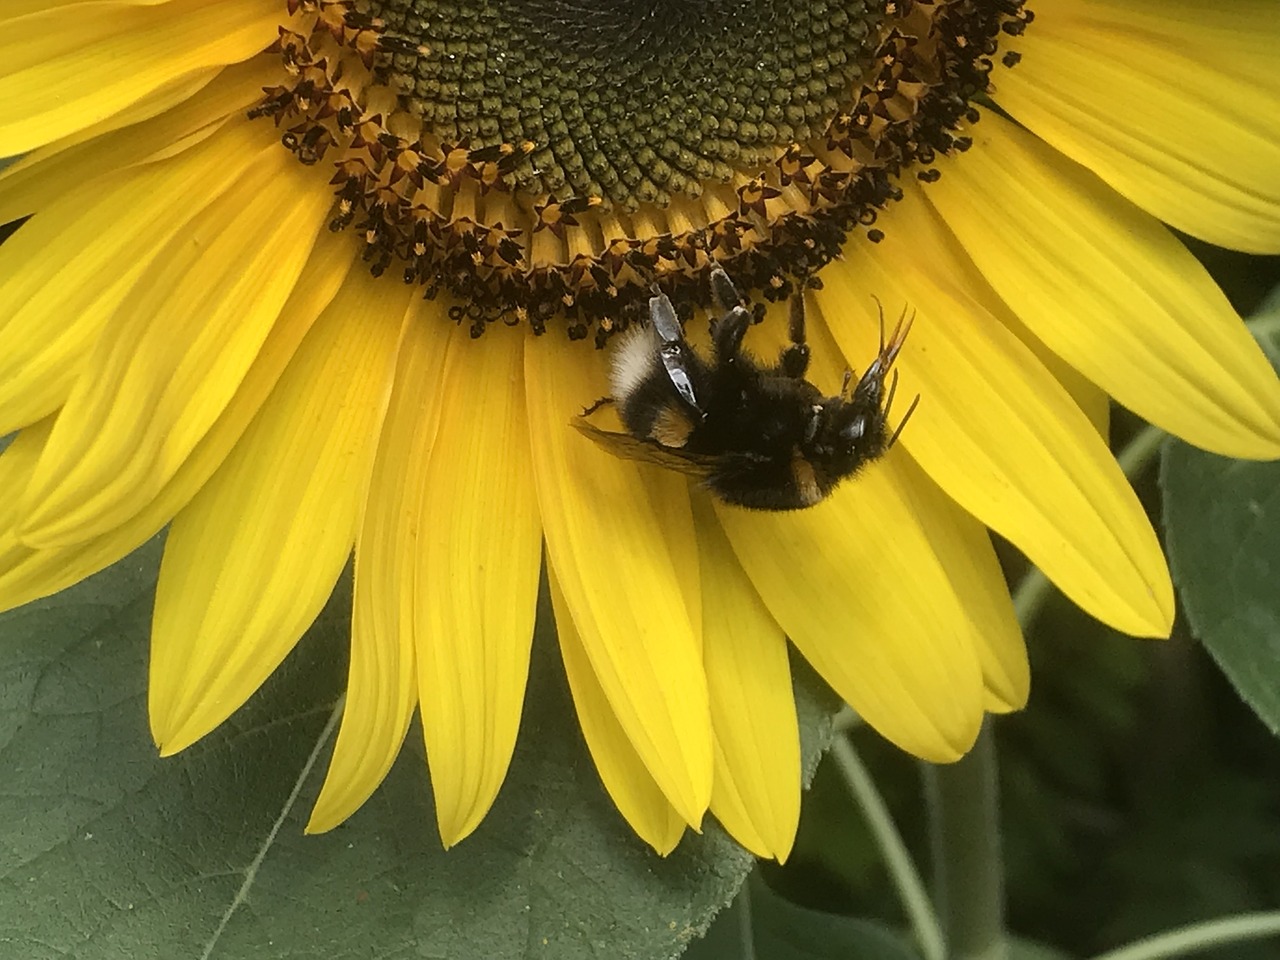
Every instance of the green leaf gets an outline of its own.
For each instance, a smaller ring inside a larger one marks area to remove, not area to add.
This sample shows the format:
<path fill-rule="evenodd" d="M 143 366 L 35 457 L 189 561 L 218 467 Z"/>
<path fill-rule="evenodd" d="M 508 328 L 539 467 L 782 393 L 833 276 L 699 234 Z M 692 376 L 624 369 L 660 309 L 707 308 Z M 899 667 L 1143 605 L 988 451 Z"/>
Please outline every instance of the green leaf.
<path fill-rule="evenodd" d="M 1166 444 L 1161 465 L 1165 523 L 1170 567 L 1191 627 L 1241 695 L 1273 733 L 1280 733 L 1280 463 L 1237 461 L 1210 454 L 1173 439 Z M 1279 314 L 1254 323 L 1275 328 Z"/>
<path fill-rule="evenodd" d="M 603 792 L 576 725 L 552 634 L 538 634 L 519 748 L 497 804 L 477 833 L 447 853 L 439 846 L 419 731 L 411 731 L 400 760 L 376 795 L 347 823 L 323 837 L 304 837 L 303 828 L 325 767 L 337 700 L 345 683 L 349 599 L 342 588 L 297 649 L 260 692 L 223 727 L 177 757 L 160 760 L 149 737 L 146 716 L 147 639 L 159 544 L 153 542 L 125 561 L 71 590 L 0 617 L 0 955 L 26 960 L 229 960 L 397 958 L 667 958 L 677 956 L 735 893 L 752 860 L 712 823 L 662 860 L 631 834 Z M 827 735 L 823 727 L 831 702 L 798 690 L 810 773 Z"/>
<path fill-rule="evenodd" d="M 756 874 L 739 894 L 739 900 L 714 923 L 703 940 L 693 945 L 686 955 L 686 960 L 847 960 L 921 960 L 903 935 L 882 922 L 812 910 L 792 903 L 771 890 Z"/>

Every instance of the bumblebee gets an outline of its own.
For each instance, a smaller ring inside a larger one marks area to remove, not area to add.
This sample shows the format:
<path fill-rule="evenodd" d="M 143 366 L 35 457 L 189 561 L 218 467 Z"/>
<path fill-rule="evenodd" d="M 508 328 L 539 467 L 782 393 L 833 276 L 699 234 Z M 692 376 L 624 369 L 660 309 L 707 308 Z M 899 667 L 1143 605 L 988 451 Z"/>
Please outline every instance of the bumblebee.
<path fill-rule="evenodd" d="M 719 316 L 711 322 L 712 355 L 706 359 L 689 345 L 670 300 L 658 290 L 649 301 L 649 324 L 637 324 L 620 336 L 609 375 L 612 394 L 589 407 L 573 422 L 579 430 L 616 456 L 658 464 L 698 479 L 705 488 L 727 503 L 760 510 L 796 510 L 821 502 L 838 485 L 891 448 L 920 400 L 917 396 L 895 431 L 889 433 L 888 417 L 899 377 L 892 367 L 912 324 L 905 312 L 886 342 L 882 309 L 879 353 L 854 385 L 852 371 L 846 370 L 840 394 L 828 398 L 804 377 L 811 357 L 806 338 L 803 289 L 790 300 L 789 340 L 773 366 L 763 365 L 742 347 L 751 317 L 724 271 L 716 267 L 711 274 L 712 296 Z M 627 433 L 601 430 L 587 419 L 607 403 L 615 406 Z"/>

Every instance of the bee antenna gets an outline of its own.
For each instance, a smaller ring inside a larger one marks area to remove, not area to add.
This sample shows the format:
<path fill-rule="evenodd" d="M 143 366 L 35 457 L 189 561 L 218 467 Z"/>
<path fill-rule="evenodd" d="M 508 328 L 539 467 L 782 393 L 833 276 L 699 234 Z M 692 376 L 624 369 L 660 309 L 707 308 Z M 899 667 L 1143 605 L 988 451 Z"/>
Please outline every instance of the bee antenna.
<path fill-rule="evenodd" d="M 915 312 L 911 311 L 908 317 L 909 307 L 904 307 L 886 348 L 883 331 L 883 312 L 881 316 L 881 350 L 880 357 L 886 366 L 894 363 L 911 329 L 915 319 Z"/>
<path fill-rule="evenodd" d="M 913 400 L 906 413 L 891 436 L 886 446 L 885 450 L 891 449 L 898 439 L 906 425 L 915 411 L 920 401 L 921 397 L 918 393 Z"/>
<path fill-rule="evenodd" d="M 878 296 L 872 294 L 872 298 L 877 307 L 879 322 L 879 355 L 883 357 L 885 350 L 885 327 L 883 306 Z"/>

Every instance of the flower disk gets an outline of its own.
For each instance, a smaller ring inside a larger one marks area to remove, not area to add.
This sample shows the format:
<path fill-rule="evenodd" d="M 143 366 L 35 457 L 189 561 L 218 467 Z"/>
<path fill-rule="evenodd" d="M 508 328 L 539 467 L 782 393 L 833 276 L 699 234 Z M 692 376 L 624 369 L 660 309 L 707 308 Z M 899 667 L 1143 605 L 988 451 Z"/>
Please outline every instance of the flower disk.
<path fill-rule="evenodd" d="M 296 81 L 272 88 L 252 115 L 272 117 L 285 131 L 284 142 L 303 163 L 334 162 L 338 211 L 330 227 L 361 230 L 375 275 L 394 267 L 433 296 L 442 286 L 467 303 L 453 311 L 478 336 L 492 320 L 529 321 L 539 333 L 558 312 L 567 315 L 569 336 L 581 339 L 595 326 L 598 341 L 640 313 L 656 280 L 683 309 L 706 305 L 708 263 L 718 260 L 740 287 L 777 299 L 837 254 L 848 233 L 863 228 L 875 240 L 877 211 L 902 194 L 894 180 L 909 168 L 927 168 L 937 154 L 969 145 L 953 128 L 972 114 L 968 98 L 985 90 L 999 31 L 1018 35 L 1029 18 L 1018 0 L 879 3 L 842 0 L 801 5 L 779 0 L 613 0 L 592 4 L 515 0 L 478 6 L 461 0 L 388 0 L 357 8 L 347 0 L 295 0 L 311 28 L 281 31 L 279 50 Z"/>

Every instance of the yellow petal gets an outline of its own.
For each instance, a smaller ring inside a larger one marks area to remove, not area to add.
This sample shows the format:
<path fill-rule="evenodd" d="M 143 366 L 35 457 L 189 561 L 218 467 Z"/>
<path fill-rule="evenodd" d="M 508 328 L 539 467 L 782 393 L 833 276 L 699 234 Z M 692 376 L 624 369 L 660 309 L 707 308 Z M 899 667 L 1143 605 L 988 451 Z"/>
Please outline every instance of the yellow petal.
<path fill-rule="evenodd" d="M 1103 440 L 1060 385 L 1017 338 L 952 281 L 963 271 L 962 256 L 927 212 L 904 203 L 887 222 L 883 243 L 851 245 L 846 262 L 831 264 L 817 297 L 834 335 L 852 364 L 863 365 L 875 354 L 878 330 L 862 303 L 871 289 L 893 304 L 908 303 L 917 315 L 898 362 L 903 396 L 921 395 L 921 402 L 901 439 L 912 455 L 953 500 L 1017 546 L 1080 606 L 1117 629 L 1136 635 L 1167 636 L 1174 613 L 1172 585 L 1157 538 L 1142 507 Z"/>
<path fill-rule="evenodd" d="M 49 436 L 55 418 L 51 416 L 27 427 L 16 434 L 0 453 L 0 490 L 20 490 L 25 486 Z M 0 532 L 0 564 L 16 540 L 11 533 L 20 513 L 16 498 L 11 496 L 0 497 Z M 0 574 L 0 583 L 4 575 Z M 0 609 L 9 609 L 1 605 Z M 0 570 L 7 569 L 0 565 Z"/>
<path fill-rule="evenodd" d="M 376 442 L 392 386 L 397 345 L 411 292 L 355 271 L 309 334 L 268 401 L 227 460 L 171 526 L 160 571 L 152 635 L 150 709 L 153 736 L 165 755 L 177 752 L 213 729 L 245 701 L 276 667 L 320 611 L 350 554 L 372 468 Z"/>
<path fill-rule="evenodd" d="M 450 331 L 435 306 L 416 299 L 411 303 L 398 359 L 393 392 L 379 444 L 366 507 L 356 543 L 350 668 L 344 713 L 326 778 L 307 827 L 308 832 L 323 832 L 337 826 L 358 809 L 384 779 L 399 752 L 418 699 L 414 614 L 415 568 L 422 530 L 438 520 L 423 513 L 422 490 L 439 419 L 444 363 Z"/>
<path fill-rule="evenodd" d="M 929 263 L 926 270 L 915 270 L 910 285 L 913 291 L 919 284 L 940 285 L 954 294 L 959 292 L 982 305 L 983 309 L 1016 335 L 1064 388 L 1089 419 L 1101 437 L 1109 437 L 1110 397 L 1036 337 L 991 287 L 954 236 L 926 200 L 923 184 L 906 178 L 900 185 L 905 195 L 904 200 L 883 213 L 880 221 L 886 229 L 886 236 L 879 246 L 900 259 L 906 249 L 925 244 L 928 252 L 917 259 Z M 905 300 L 909 307 L 914 301 L 913 295 Z M 876 250 L 867 251 L 874 259 Z"/>
<path fill-rule="evenodd" d="M 1003 571 L 985 526 L 954 503 L 910 457 L 904 457 L 899 465 L 911 479 L 911 486 L 918 496 L 917 504 L 928 503 L 930 543 L 964 609 L 969 622 L 983 678 L 985 709 L 990 712 L 1003 713 L 1024 708 L 1029 697 L 1030 673 L 1027 651 Z"/>
<path fill-rule="evenodd" d="M 768 612 L 733 553 L 705 494 L 694 494 L 694 505 L 701 562 L 704 656 L 715 739 L 715 775 L 710 810 L 733 837 L 756 855 L 785 861 L 791 850 L 799 818 L 801 783 L 800 739 L 785 636 Z"/>
<path fill-rule="evenodd" d="M 267 48 L 277 37 L 279 27 L 287 18 L 279 0 L 176 0 L 160 6 L 140 6 L 126 2 L 86 3 L 40 11 L 7 22 L 0 34 L 0 102 L 6 105 L 0 117 L 0 156 L 16 156 L 99 122 L 192 70 L 242 61 Z"/>
<path fill-rule="evenodd" d="M 84 0 L 6 0 L 5 6 L 0 14 L 0 23 L 26 15 L 76 3 L 84 2 Z M 115 4 L 151 5 L 170 2 L 170 0 L 114 0 Z"/>
<path fill-rule="evenodd" d="M 1280 379 L 1207 273 L 1161 224 L 1113 192 L 1102 181 L 990 111 L 973 129 L 974 147 L 955 160 L 940 159 L 943 177 L 924 191 L 993 288 L 1044 343 L 1131 410 L 1197 446 L 1229 456 L 1255 458 L 1280 457 Z"/>
<path fill-rule="evenodd" d="M 0 222 L 6 222 L 35 212 L 83 182 L 118 170 L 121 164 L 108 162 L 95 167 L 85 155 L 94 153 L 94 147 L 111 141 L 111 133 L 130 126 L 135 132 L 146 120 L 179 107 L 185 101 L 194 96 L 218 75 L 218 68 L 207 68 L 177 78 L 112 117 L 17 158 L 0 170 Z M 57 178 L 49 176 L 49 169 L 78 156 L 81 161 L 74 170 L 69 169 Z M 59 192 L 38 189 L 41 184 L 59 187 Z M 87 143 L 96 139 L 98 144 Z"/>
<path fill-rule="evenodd" d="M 842 486 L 822 504 L 793 514 L 751 513 L 723 506 L 717 512 L 739 558 L 771 612 L 811 664 L 870 725 L 904 750 L 938 763 L 957 760 L 974 742 L 983 711 L 983 681 L 964 612 L 912 509 L 906 476 L 889 463 L 868 469 L 855 483 Z"/>
<path fill-rule="evenodd" d="M 1254 14 L 1221 19 L 1219 9 L 1197 4 L 1193 16 L 1179 17 L 1177 7 L 1059 2 L 1037 6 L 1034 26 L 1008 45 L 1023 55 L 1015 69 L 997 68 L 993 79 L 999 104 L 1044 141 L 1088 168 L 1144 210 L 1182 230 L 1215 244 L 1258 253 L 1280 253 L 1280 74 L 1275 63 L 1280 27 L 1274 5 L 1254 7 Z"/>
<path fill-rule="evenodd" d="M 21 228 L 0 247 L 0 436 L 48 415 L 66 402 L 71 386 L 107 322 L 143 272 L 171 238 L 231 186 L 264 150 L 260 138 L 243 129 L 216 138 L 172 163 L 121 173 L 80 189 L 70 189 Z"/>
<path fill-rule="evenodd" d="M 564 591 L 565 603 L 610 705 L 654 780 L 687 822 L 696 827 L 709 804 L 712 780 L 712 739 L 706 682 L 701 660 L 700 637 L 686 599 L 688 558 L 697 556 L 685 485 L 679 475 L 609 456 L 571 426 L 570 419 L 605 391 L 602 358 L 588 347 L 570 344 L 555 336 L 534 338 L 526 350 L 526 379 L 535 482 L 550 563 Z"/>
<path fill-rule="evenodd" d="M 160 253 L 136 283 L 104 331 L 100 347 L 74 387 L 24 497 L 28 513 L 20 534 L 34 546 L 55 546 L 86 539 L 117 526 L 157 494 L 212 425 L 236 391 L 295 284 L 332 203 L 314 172 L 300 167 L 284 150 L 262 154 L 247 175 L 195 219 L 178 241 Z"/>
<path fill-rule="evenodd" d="M 1110 437 L 1111 399 L 1108 394 L 1053 352 L 1035 336 L 983 280 L 982 286 L 986 288 L 981 295 L 973 297 L 987 312 L 1015 335 L 1034 355 L 1039 362 L 1065 390 L 1089 421 L 1098 435 L 1106 441 Z M 965 261 L 973 268 L 966 255 Z"/>
<path fill-rule="evenodd" d="M 424 525 L 414 595 L 420 709 L 441 837 L 447 847 L 471 833 L 487 813 L 505 776 L 516 743 L 527 676 L 541 562 L 541 528 L 534 499 L 523 377 L 524 332 L 495 328 L 477 345 L 466 328 L 458 326 L 451 340 L 439 427 L 423 493 Z"/>
<path fill-rule="evenodd" d="M 593 670 L 585 649 L 566 607 L 565 598 L 552 572 L 549 576 L 561 653 L 578 717 L 587 745 L 605 788 L 621 814 L 639 837 L 664 856 L 675 848 L 685 829 L 685 821 L 668 801 L 653 779 L 612 709 L 610 703 Z"/>
<path fill-rule="evenodd" d="M 324 233 L 319 237 L 308 264 L 242 384 L 225 411 L 160 493 L 129 520 L 100 536 L 70 546 L 36 549 L 19 543 L 14 531 L 19 509 L 16 497 L 0 501 L 0 611 L 56 592 L 108 566 L 131 552 L 159 531 L 195 495 L 230 452 L 282 374 L 311 325 L 337 292 L 356 252 L 347 236 Z M 11 473 L 0 466 L 0 489 L 24 489 L 53 424 L 52 417 L 22 431 L 13 445 L 0 456 L 0 465 L 5 465 L 31 442 L 31 453 L 24 456 L 22 467 Z"/>
<path fill-rule="evenodd" d="M 210 68 L 179 78 L 128 110 L 28 154 L 0 172 L 0 224 L 42 210 L 84 184 L 133 165 L 148 162 L 180 145 L 190 146 L 217 131 L 224 120 L 235 113 L 241 136 L 252 134 L 258 144 L 279 148 L 278 140 L 243 116 L 243 111 L 262 97 L 261 89 L 279 78 L 279 59 L 265 56 L 219 70 Z M 196 212 L 176 203 L 167 208 L 175 215 L 191 216 Z M 135 207 L 140 207 L 139 196 L 154 204 L 156 200 L 145 192 L 131 195 Z M 200 190 L 202 203 L 212 199 L 207 190 Z M 191 205 L 194 190 L 186 195 L 186 205 Z M 229 175 L 220 169 L 216 175 L 225 180 Z"/>
<path fill-rule="evenodd" d="M 907 454 L 898 446 L 815 507 L 793 512 L 748 511 L 717 504 L 716 512 L 738 558 L 774 618 L 817 671 L 872 726 L 898 746 L 927 760 L 954 761 L 974 743 L 983 713 L 983 681 L 972 623 L 931 543 L 950 518 L 943 498 L 900 462 Z M 820 323 L 810 324 L 811 378 L 822 389 L 834 393 L 840 382 L 839 352 Z M 765 323 L 751 330 L 757 352 L 764 357 L 775 356 L 785 323 Z"/>

